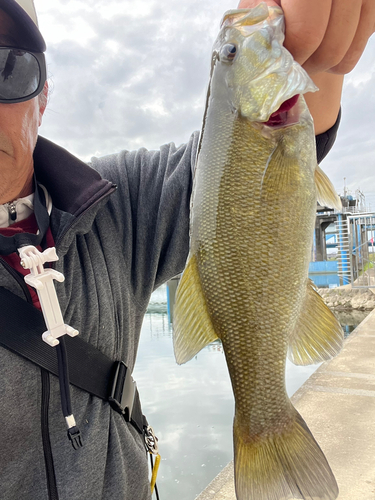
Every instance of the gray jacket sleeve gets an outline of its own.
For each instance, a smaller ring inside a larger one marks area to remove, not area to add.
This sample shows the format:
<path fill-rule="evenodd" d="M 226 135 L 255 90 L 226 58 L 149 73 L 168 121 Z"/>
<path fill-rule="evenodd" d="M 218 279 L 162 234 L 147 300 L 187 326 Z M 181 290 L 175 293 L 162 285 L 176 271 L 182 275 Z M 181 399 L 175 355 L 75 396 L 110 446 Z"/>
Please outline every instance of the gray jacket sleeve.
<path fill-rule="evenodd" d="M 157 287 L 183 270 L 189 247 L 189 210 L 192 185 L 192 171 L 194 167 L 199 135 L 196 131 L 187 143 L 177 148 L 173 143 L 162 146 L 160 150 L 150 151 L 143 148 L 137 151 L 123 151 L 118 154 L 92 159 L 92 166 L 106 178 L 117 185 L 117 191 L 111 196 L 106 208 L 110 212 L 111 222 L 116 229 L 113 245 L 121 241 L 122 247 L 123 265 L 127 266 L 127 275 L 136 298 L 141 302 L 148 299 L 149 294 Z"/>
<path fill-rule="evenodd" d="M 334 125 L 327 131 L 317 136 L 316 137 L 317 159 L 318 164 L 320 164 L 332 148 L 337 136 L 337 133 L 339 128 L 341 117 L 341 107 L 336 121 Z"/>
<path fill-rule="evenodd" d="M 177 147 L 172 143 L 162 146 L 160 150 L 150 151 L 143 148 L 133 152 L 126 151 L 100 158 L 92 158 L 92 166 L 106 178 L 117 185 L 117 192 L 112 196 L 106 208 L 109 212 L 113 234 L 113 245 L 118 247 L 114 254 L 120 259 L 118 264 L 126 267 L 126 274 L 135 297 L 141 304 L 145 304 L 154 289 L 183 270 L 189 247 L 189 210 L 192 185 L 192 171 L 194 167 L 199 137 L 199 132 L 194 132 L 187 144 Z M 318 158 L 321 160 L 331 148 L 335 139 L 340 118 L 332 129 L 316 138 Z"/>

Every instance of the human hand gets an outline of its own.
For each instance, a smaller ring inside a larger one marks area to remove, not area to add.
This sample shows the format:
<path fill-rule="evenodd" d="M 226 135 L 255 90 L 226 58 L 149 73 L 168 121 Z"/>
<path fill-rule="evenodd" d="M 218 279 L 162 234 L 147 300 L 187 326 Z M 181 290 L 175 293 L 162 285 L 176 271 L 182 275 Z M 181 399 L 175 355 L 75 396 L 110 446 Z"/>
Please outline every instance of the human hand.
<path fill-rule="evenodd" d="M 375 0 L 263 0 L 269 6 L 281 6 L 285 14 L 286 32 L 284 45 L 292 54 L 295 60 L 300 63 L 309 74 L 313 75 L 317 73 L 328 72 L 340 75 L 348 73 L 355 67 L 363 52 L 369 38 L 375 32 Z M 252 8 L 259 4 L 262 0 L 240 0 L 238 8 Z"/>

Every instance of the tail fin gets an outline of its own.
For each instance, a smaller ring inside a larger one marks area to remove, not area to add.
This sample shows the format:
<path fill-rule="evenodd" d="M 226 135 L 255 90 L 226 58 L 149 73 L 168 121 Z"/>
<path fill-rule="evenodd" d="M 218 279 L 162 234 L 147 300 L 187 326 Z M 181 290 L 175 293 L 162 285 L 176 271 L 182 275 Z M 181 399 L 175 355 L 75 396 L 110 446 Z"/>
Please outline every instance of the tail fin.
<path fill-rule="evenodd" d="M 324 455 L 299 413 L 295 411 L 294 417 L 289 428 L 280 434 L 262 437 L 252 438 L 246 434 L 243 427 L 235 421 L 234 425 L 235 477 L 235 483 L 237 500 L 284 500 L 291 499 L 316 500 L 333 500 L 337 498 L 338 490 L 336 481 Z"/>

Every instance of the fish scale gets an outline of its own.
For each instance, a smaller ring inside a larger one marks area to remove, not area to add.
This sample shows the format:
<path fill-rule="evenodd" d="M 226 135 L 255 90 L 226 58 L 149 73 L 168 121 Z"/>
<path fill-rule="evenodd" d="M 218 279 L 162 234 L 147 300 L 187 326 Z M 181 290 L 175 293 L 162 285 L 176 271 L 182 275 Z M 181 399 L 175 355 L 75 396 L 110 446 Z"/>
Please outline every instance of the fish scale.
<path fill-rule="evenodd" d="M 329 359 L 341 349 L 343 335 L 341 327 L 311 285 L 307 277 L 315 217 L 316 202 L 325 192 L 327 204 L 338 204 L 332 185 L 316 164 L 315 142 L 312 120 L 302 96 L 293 100 L 293 108 L 282 114 L 286 116 L 284 126 L 272 127 L 264 124 L 286 100 L 312 87 L 307 76 L 282 46 L 281 10 L 261 5 L 256 8 L 232 11 L 225 15 L 223 25 L 213 49 L 211 76 L 194 180 L 191 208 L 190 250 L 187 264 L 177 291 L 174 318 L 174 346 L 177 363 L 186 362 L 207 344 L 219 338 L 223 345 L 235 399 L 234 434 L 235 487 L 238 500 L 279 500 L 293 498 L 331 500 L 337 497 L 337 486 L 327 461 L 304 421 L 292 405 L 285 389 L 285 368 L 287 353 L 294 362 L 310 363 Z"/>
<path fill-rule="evenodd" d="M 223 165 L 224 174 L 213 167 L 217 165 L 217 155 L 212 150 L 207 164 L 202 164 L 195 181 L 206 187 L 203 201 L 194 200 L 195 211 L 202 204 L 202 212 L 198 219 L 204 221 L 204 225 L 196 224 L 191 237 L 196 237 L 198 248 L 196 253 L 203 289 L 216 331 L 223 342 L 236 400 L 236 406 L 240 409 L 245 405 L 252 408 L 255 400 L 262 404 L 262 395 L 269 393 L 277 395 L 281 392 L 274 384 L 274 377 L 267 378 L 262 372 L 256 372 L 246 365 L 253 362 L 248 357 L 241 363 L 236 355 L 237 349 L 227 349 L 233 342 L 241 344 L 245 339 L 249 352 L 259 352 L 259 366 L 262 366 L 262 351 L 265 358 L 264 371 L 274 370 L 269 358 L 269 352 L 275 352 L 280 359 L 286 359 L 286 335 L 274 335 L 278 331 L 286 330 L 286 323 L 279 314 L 280 305 L 275 316 L 270 315 L 269 304 L 276 304 L 283 299 L 268 293 L 263 299 L 264 278 L 270 271 L 269 266 L 277 267 L 279 261 L 284 259 L 285 252 L 279 247 L 279 259 L 272 261 L 268 258 L 259 265 L 260 258 L 264 257 L 267 244 L 267 236 L 275 226 L 275 221 L 262 222 L 262 215 L 265 210 L 260 195 L 264 166 L 274 145 L 269 143 L 264 149 L 264 139 L 242 119 L 235 120 L 233 129 L 233 117 L 228 117 L 228 129 L 232 129 L 232 146 Z M 257 381 L 251 382 L 245 388 L 235 382 L 243 370 L 247 380 L 256 377 Z M 226 116 L 212 116 L 213 123 L 221 123 L 220 130 L 225 135 L 230 131 L 223 129 Z M 275 361 L 280 371 L 280 381 L 283 386 L 284 363 L 278 364 L 279 359 Z M 205 157 L 205 148 L 211 146 L 211 137 L 202 143 L 202 153 Z M 216 237 L 211 241 L 212 230 L 206 231 L 206 227 L 215 228 Z M 293 276 L 288 272 L 285 278 L 288 287 Z M 242 143 L 248 144 L 247 150 L 240 154 Z M 298 302 L 292 298 L 293 308 L 298 309 Z M 311 227 L 307 227 L 307 237 L 311 239 Z M 204 262 L 200 259 L 201 251 L 203 246 Z M 218 193 L 210 187 L 219 185 Z M 281 213 L 275 212 L 279 224 Z M 235 251 L 232 241 L 239 242 Z M 222 254 L 229 255 L 228 259 L 222 260 Z M 249 218 L 247 213 L 251 210 L 254 214 Z M 254 225 L 254 218 L 261 223 Z M 220 176 L 220 183 L 217 182 L 216 176 Z M 289 241 L 286 250 L 290 253 Z M 216 211 L 212 211 L 212 205 L 216 206 Z M 268 380 L 273 387 L 267 387 Z M 285 387 L 283 398 L 286 402 Z M 275 395 L 277 409 L 279 403 Z M 285 200 L 289 206 L 291 200 Z M 219 135 L 218 144 L 222 143 Z M 238 311 L 245 311 L 239 316 Z M 235 353 L 232 360 L 231 352 Z M 267 331 L 273 332 L 267 336 Z"/>

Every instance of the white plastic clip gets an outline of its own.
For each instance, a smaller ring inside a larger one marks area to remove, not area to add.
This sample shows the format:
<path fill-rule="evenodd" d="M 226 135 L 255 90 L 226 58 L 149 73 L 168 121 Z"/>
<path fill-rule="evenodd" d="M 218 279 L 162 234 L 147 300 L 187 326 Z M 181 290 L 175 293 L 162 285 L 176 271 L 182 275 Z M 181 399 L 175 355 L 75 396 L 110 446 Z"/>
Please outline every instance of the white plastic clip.
<path fill-rule="evenodd" d="M 43 340 L 51 346 L 56 346 L 59 342 L 58 338 L 66 334 L 72 337 L 76 336 L 79 332 L 68 325 L 64 324 L 62 315 L 55 288 L 53 283 L 53 279 L 63 283 L 65 278 L 63 274 L 52 269 L 45 269 L 43 263 L 57 261 L 58 257 L 54 247 L 46 249 L 42 254 L 38 249 L 31 245 L 19 248 L 18 251 L 21 258 L 21 264 L 23 268 L 30 269 L 30 274 L 25 276 L 25 282 L 36 289 L 42 309 L 47 328 L 47 331 L 42 334 Z"/>

